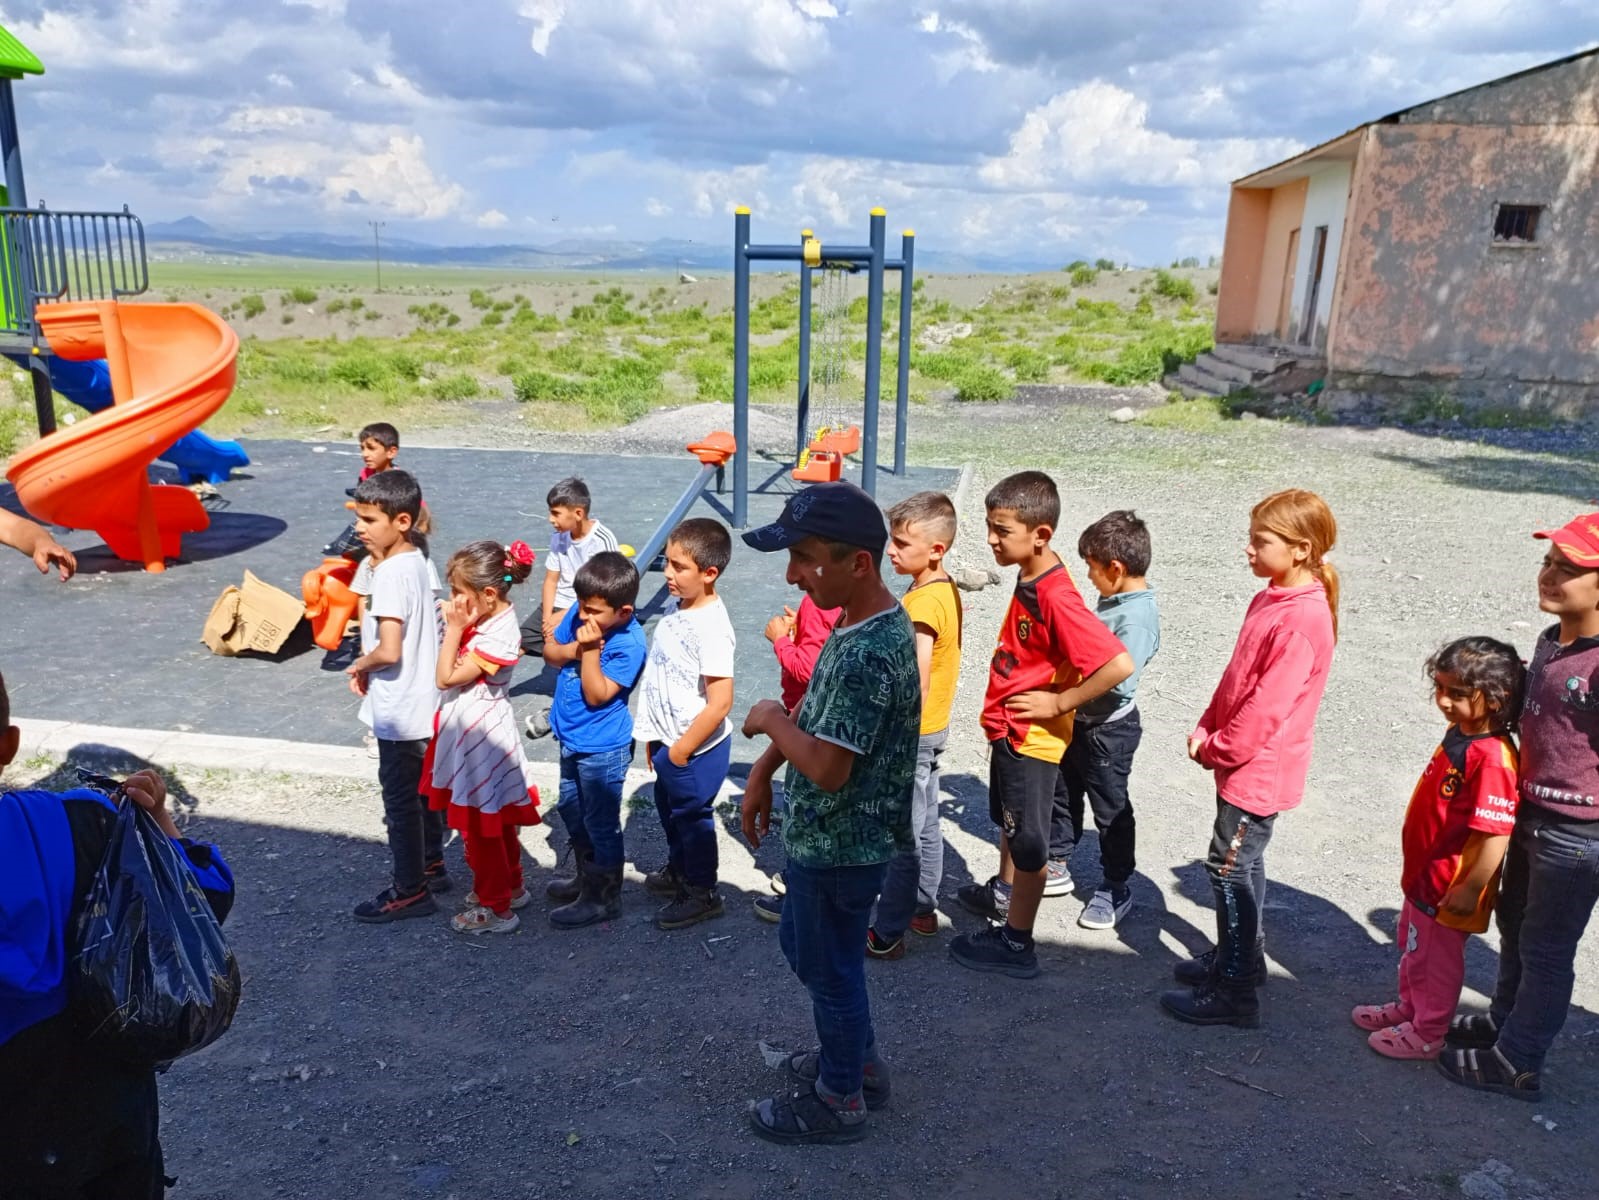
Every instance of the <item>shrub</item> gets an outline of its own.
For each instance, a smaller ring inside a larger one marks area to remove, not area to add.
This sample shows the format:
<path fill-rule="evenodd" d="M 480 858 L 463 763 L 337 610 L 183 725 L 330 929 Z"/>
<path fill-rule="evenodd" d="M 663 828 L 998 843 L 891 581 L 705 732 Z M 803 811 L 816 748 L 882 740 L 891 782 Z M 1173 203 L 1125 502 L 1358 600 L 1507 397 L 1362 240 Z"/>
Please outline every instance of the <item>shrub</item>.
<path fill-rule="evenodd" d="M 294 321 L 294 315 L 290 313 L 284 313 L 281 317 L 281 324 L 286 325 L 291 325 Z"/>
<path fill-rule="evenodd" d="M 342 356 L 329 370 L 329 377 L 333 380 L 363 390 L 377 390 L 392 379 L 393 373 L 388 361 L 382 356 L 370 351 L 361 351 Z"/>
<path fill-rule="evenodd" d="M 1010 398 L 1014 392 L 1014 384 L 999 369 L 987 364 L 973 364 L 961 372 L 955 380 L 955 399 L 965 402 L 998 402 Z"/>
<path fill-rule="evenodd" d="M 552 314 L 538 314 L 529 307 L 524 306 L 516 309 L 509 322 L 510 326 L 520 331 L 531 332 L 553 332 L 559 329 L 561 325 L 559 318 Z"/>
<path fill-rule="evenodd" d="M 364 299 L 358 296 L 351 298 L 348 302 L 348 306 L 351 311 L 360 311 L 364 306 Z"/>
<path fill-rule="evenodd" d="M 266 305 L 262 296 L 258 294 L 250 294 L 240 298 L 236 306 L 246 320 L 259 316 L 265 311 Z"/>
<path fill-rule="evenodd" d="M 444 305 L 438 302 L 431 302 L 427 304 L 414 304 L 408 307 L 407 312 L 418 320 L 419 324 L 425 327 L 434 327 L 445 324 L 451 314 L 449 309 Z"/>
<path fill-rule="evenodd" d="M 480 324 L 483 327 L 493 327 L 502 325 L 504 319 L 501 312 L 492 310 L 485 313 L 482 318 Z"/>
<path fill-rule="evenodd" d="M 367 309 L 364 313 L 364 319 L 368 321 L 376 321 L 381 319 L 381 315 L 376 309 Z"/>
<path fill-rule="evenodd" d="M 297 286 L 290 289 L 281 297 L 281 301 L 284 306 L 291 304 L 308 305 L 316 302 L 318 295 L 317 291 L 301 286 Z"/>
<path fill-rule="evenodd" d="M 341 298 L 334 298 L 327 303 L 324 310 L 328 315 L 334 315 L 345 310 L 346 306 L 346 301 Z"/>
<path fill-rule="evenodd" d="M 513 393 L 516 399 L 523 402 L 544 401 L 564 402 L 578 400 L 582 394 L 578 381 L 535 369 L 526 369 L 517 373 L 512 379 Z"/>
<path fill-rule="evenodd" d="M 490 308 L 491 302 L 488 296 L 483 290 L 474 288 L 469 292 L 468 303 L 475 309 L 485 310 Z"/>
<path fill-rule="evenodd" d="M 1189 303 L 1195 302 L 1197 298 L 1197 291 L 1192 281 L 1173 275 L 1164 269 L 1157 269 L 1153 286 L 1156 295 Z"/>
<path fill-rule="evenodd" d="M 1107 272 L 1113 272 L 1117 270 L 1117 265 L 1115 261 L 1107 258 L 1102 257 L 1095 260 L 1094 266 L 1097 270 Z"/>
<path fill-rule="evenodd" d="M 431 391 L 436 398 L 442 401 L 462 401 L 478 395 L 481 389 L 479 381 L 475 376 L 464 373 L 456 373 L 442 376 L 432 382 Z"/>
<path fill-rule="evenodd" d="M 1078 287 L 1086 287 L 1092 285 L 1097 278 L 1098 270 L 1094 267 L 1085 263 L 1077 263 L 1070 268 L 1070 280 L 1072 285 Z"/>
<path fill-rule="evenodd" d="M 1018 346 L 1010 349 L 1004 354 L 1004 362 L 1012 371 L 1018 382 L 1037 383 L 1047 379 L 1051 363 L 1048 355 L 1031 347 Z"/>
<path fill-rule="evenodd" d="M 919 373 L 928 378 L 951 383 L 970 369 L 981 365 L 974 356 L 962 350 L 946 350 L 936 352 L 913 355 L 912 366 Z"/>

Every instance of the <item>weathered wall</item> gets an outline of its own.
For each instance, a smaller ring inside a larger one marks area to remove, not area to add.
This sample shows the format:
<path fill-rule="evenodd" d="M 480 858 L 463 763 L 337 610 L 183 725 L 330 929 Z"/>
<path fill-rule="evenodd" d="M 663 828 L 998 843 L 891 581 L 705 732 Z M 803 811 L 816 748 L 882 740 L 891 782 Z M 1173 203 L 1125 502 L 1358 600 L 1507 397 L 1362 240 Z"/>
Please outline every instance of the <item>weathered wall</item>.
<path fill-rule="evenodd" d="M 1490 83 L 1415 108 L 1399 117 L 1402 124 L 1573 125 L 1599 125 L 1599 54 L 1561 65 L 1534 71 L 1503 83 Z"/>
<path fill-rule="evenodd" d="M 1217 300 L 1216 339 L 1223 342 L 1248 340 L 1254 333 L 1254 318 L 1260 282 L 1260 272 L 1271 193 L 1264 189 L 1233 187 L 1230 195 Z"/>
<path fill-rule="evenodd" d="M 1262 251 L 1261 277 L 1257 293 L 1254 323 L 1256 337 L 1275 338 L 1284 282 L 1290 265 L 1288 261 L 1293 232 L 1301 228 L 1309 179 L 1297 179 L 1272 190 Z M 1301 230 L 1300 240 L 1302 244 L 1304 236 Z"/>
<path fill-rule="evenodd" d="M 1402 124 L 1370 126 L 1359 156 L 1328 358 L 1331 371 L 1394 377 L 1599 384 L 1599 123 L 1558 125 Z M 1491 242 L 1495 202 L 1545 204 L 1536 244 L 1510 247 Z M 1581 110 L 1585 102 L 1567 97 L 1565 110 Z M 1567 80 L 1588 78 L 1585 73 L 1567 73 Z"/>
<path fill-rule="evenodd" d="M 1338 265 L 1353 167 L 1351 162 L 1332 162 L 1307 179 L 1290 312 L 1289 341 L 1307 345 L 1325 346 L 1335 292 Z M 1314 232 L 1317 226 L 1327 226 L 1328 234 L 1313 330 L 1301 329 L 1314 262 L 1315 241 Z"/>

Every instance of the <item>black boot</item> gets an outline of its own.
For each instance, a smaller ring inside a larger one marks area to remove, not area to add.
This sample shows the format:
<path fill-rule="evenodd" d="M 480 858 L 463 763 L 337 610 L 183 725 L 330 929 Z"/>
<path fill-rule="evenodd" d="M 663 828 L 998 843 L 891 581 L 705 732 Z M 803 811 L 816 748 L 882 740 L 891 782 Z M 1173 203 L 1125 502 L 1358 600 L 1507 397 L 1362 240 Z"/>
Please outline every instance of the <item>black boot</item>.
<path fill-rule="evenodd" d="M 592 863 L 593 853 L 589 846 L 573 845 L 574 866 L 572 878 L 559 878 L 551 880 L 546 888 L 546 895 L 549 899 L 563 903 L 569 903 L 577 899 L 581 890 L 581 881 L 585 866 Z"/>
<path fill-rule="evenodd" d="M 1174 977 L 1177 982 L 1188 987 L 1200 987 L 1211 981 L 1217 972 L 1216 960 L 1218 951 L 1214 947 L 1199 955 L 1175 964 Z M 1252 971 L 1240 979 L 1240 983 L 1246 982 L 1252 987 L 1264 987 L 1268 977 L 1264 947 L 1264 940 L 1256 942 L 1255 964 Z"/>
<path fill-rule="evenodd" d="M 675 899 L 660 909 L 655 919 L 656 928 L 667 931 L 685 928 L 703 921 L 724 915 L 725 909 L 723 902 L 715 887 L 706 888 L 684 883 L 681 887 Z"/>
<path fill-rule="evenodd" d="M 683 882 L 679 869 L 670 860 L 658 870 L 647 873 L 644 879 L 644 887 L 651 894 L 674 899 L 678 894 Z"/>
<path fill-rule="evenodd" d="M 623 867 L 597 868 L 589 861 L 581 865 L 579 894 L 572 902 L 551 911 L 549 921 L 558 928 L 577 928 L 616 918 L 621 912 L 620 897 Z"/>
<path fill-rule="evenodd" d="M 1231 1025 L 1243 1028 L 1256 1028 L 1260 1025 L 1259 1004 L 1255 988 L 1240 981 L 1232 981 L 1215 978 L 1196 987 L 1175 989 L 1161 994 L 1160 1003 L 1162 1008 L 1181 1022 L 1199 1025 Z"/>

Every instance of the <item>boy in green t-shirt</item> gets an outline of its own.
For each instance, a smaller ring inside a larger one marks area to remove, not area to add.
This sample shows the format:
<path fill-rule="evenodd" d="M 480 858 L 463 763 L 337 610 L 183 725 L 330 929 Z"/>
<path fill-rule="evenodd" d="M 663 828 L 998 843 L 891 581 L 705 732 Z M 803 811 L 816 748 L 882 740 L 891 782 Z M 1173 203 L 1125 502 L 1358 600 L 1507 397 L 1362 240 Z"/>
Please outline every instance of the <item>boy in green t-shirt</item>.
<path fill-rule="evenodd" d="M 887 1101 L 890 1081 L 876 1044 L 865 983 L 863 947 L 888 860 L 915 847 L 909 822 L 921 716 L 921 691 L 912 621 L 881 580 L 880 570 L 887 534 L 881 512 L 864 490 L 843 481 L 810 486 L 791 498 L 776 523 L 744 534 L 745 542 L 758 551 L 789 551 L 788 579 L 822 608 L 844 609 L 820 655 L 801 706 L 792 719 L 777 700 L 761 700 L 748 712 L 744 736 L 766 735 L 772 743 L 751 769 L 743 802 L 742 831 L 757 848 L 769 829 L 772 776 L 785 761 L 787 888 L 778 932 L 784 955 L 813 998 L 820 1048 L 789 1058 L 790 1088 L 751 1107 L 749 1117 L 756 1134 L 778 1143 L 855 1141 L 866 1134 L 867 1109 Z"/>

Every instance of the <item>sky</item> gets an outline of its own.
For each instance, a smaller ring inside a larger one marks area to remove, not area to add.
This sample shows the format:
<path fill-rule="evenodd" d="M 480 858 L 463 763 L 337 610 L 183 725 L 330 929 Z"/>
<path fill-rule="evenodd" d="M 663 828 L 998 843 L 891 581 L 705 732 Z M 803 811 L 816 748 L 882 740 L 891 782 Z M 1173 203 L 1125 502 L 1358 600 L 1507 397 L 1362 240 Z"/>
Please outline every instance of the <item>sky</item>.
<path fill-rule="evenodd" d="M 1394 110 L 1594 45 L 1589 0 L 625 0 L 0 0 L 0 21 L 43 60 L 47 74 L 18 83 L 18 113 L 30 198 L 56 208 L 131 209 L 149 223 L 193 215 L 229 231 L 365 233 L 377 219 L 389 234 L 443 245 L 677 238 L 713 244 L 730 240 L 732 206 L 751 206 L 756 240 L 785 241 L 811 226 L 825 239 L 863 241 L 869 208 L 886 207 L 891 231 L 914 226 L 920 246 L 958 253 L 1154 262 L 1220 253 L 1229 181 Z"/>

